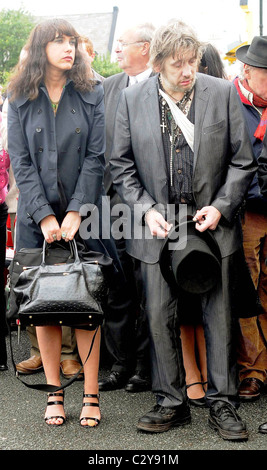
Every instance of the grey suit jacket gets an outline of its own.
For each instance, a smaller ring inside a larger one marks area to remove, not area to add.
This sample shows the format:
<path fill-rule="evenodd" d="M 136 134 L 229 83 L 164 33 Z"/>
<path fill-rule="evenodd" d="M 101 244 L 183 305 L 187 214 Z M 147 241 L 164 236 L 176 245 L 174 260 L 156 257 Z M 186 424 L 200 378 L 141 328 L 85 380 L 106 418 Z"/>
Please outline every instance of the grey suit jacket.
<path fill-rule="evenodd" d="M 214 233 L 221 250 L 222 257 L 232 254 L 241 244 L 239 219 L 237 213 L 243 201 L 247 189 L 257 168 L 253 154 L 236 89 L 230 82 L 198 73 L 195 89 L 195 128 L 193 190 L 196 208 L 200 209 L 205 206 L 213 205 L 221 212 L 222 218 Z M 114 130 L 114 142 L 110 164 L 114 184 L 123 201 L 131 208 L 131 236 L 127 241 L 127 250 L 132 256 L 149 263 L 157 263 L 163 241 L 155 238 L 147 239 L 147 232 L 136 236 L 135 227 L 143 225 L 142 211 L 135 208 L 142 206 L 144 210 L 156 204 L 166 207 L 169 201 L 169 192 L 168 187 L 169 175 L 166 167 L 161 133 L 157 81 L 157 75 L 144 82 L 123 91 L 118 105 Z"/>
<path fill-rule="evenodd" d="M 106 148 L 105 157 L 106 163 L 104 180 L 104 184 L 107 194 L 112 184 L 112 178 L 110 173 L 109 162 L 110 159 L 113 140 L 113 134 L 115 119 L 116 111 L 121 91 L 127 87 L 129 78 L 125 72 L 124 72 L 111 76 L 104 80 L 103 85 L 104 89 L 105 111 L 106 133 Z"/>
<path fill-rule="evenodd" d="M 112 178 L 110 172 L 109 162 L 111 155 L 114 133 L 114 128 L 116 112 L 120 96 L 122 90 L 128 87 L 129 76 L 124 72 L 111 76 L 104 80 L 103 84 L 104 90 L 105 110 L 106 132 L 106 149 L 105 156 L 106 164 L 104 180 L 104 184 L 106 192 L 108 192 L 112 184 Z M 155 74 L 152 72 L 151 76 Z"/>

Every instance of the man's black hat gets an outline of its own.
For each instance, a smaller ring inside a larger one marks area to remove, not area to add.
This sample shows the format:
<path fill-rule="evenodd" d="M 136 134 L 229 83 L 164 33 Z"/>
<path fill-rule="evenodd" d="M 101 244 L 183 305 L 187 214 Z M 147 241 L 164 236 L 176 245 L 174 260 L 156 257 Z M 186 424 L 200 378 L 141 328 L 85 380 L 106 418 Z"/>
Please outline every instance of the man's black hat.
<path fill-rule="evenodd" d="M 237 49 L 236 54 L 237 59 L 246 64 L 256 67 L 263 68 L 267 68 L 267 36 L 255 36 L 252 41 L 251 45 L 246 45 L 241 47 Z"/>
<path fill-rule="evenodd" d="M 217 243 L 210 229 L 200 233 L 195 227 L 196 222 L 189 220 L 180 224 L 176 224 L 170 232 L 165 240 L 161 250 L 159 262 L 162 274 L 165 279 L 170 285 L 182 288 L 185 291 L 197 294 L 208 292 L 218 283 L 221 278 L 221 254 Z"/>

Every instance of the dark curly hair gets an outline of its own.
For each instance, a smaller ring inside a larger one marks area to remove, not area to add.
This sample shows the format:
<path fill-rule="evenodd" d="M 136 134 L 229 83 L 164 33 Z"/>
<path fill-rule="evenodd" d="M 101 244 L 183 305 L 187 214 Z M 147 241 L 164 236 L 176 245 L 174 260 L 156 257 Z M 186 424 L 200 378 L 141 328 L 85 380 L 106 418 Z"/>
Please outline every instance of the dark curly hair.
<path fill-rule="evenodd" d="M 62 36 L 63 35 L 76 38 L 75 53 L 75 60 L 72 68 L 66 72 L 66 76 L 72 80 L 75 88 L 79 91 L 83 92 L 92 90 L 95 83 L 90 65 L 88 61 L 85 57 L 85 52 L 77 45 L 81 42 L 79 36 L 74 27 L 67 21 L 63 19 L 50 19 L 39 24 L 33 29 L 23 50 L 23 56 L 20 60 L 15 69 L 8 86 L 8 94 L 11 101 L 20 96 L 26 96 L 31 100 L 36 99 L 39 93 L 39 86 L 44 81 L 47 61 L 46 50 L 47 44 L 55 39 L 56 35 Z"/>

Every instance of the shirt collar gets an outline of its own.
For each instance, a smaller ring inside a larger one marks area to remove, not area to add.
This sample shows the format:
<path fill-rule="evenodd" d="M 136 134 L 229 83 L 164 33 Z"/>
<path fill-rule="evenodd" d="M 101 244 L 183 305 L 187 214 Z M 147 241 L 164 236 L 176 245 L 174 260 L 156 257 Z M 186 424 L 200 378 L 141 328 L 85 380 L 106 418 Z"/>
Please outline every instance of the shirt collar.
<path fill-rule="evenodd" d="M 248 101 L 252 104 L 253 104 L 253 93 L 248 90 L 247 90 L 242 84 L 240 79 L 238 83 L 240 88 L 240 89 L 242 93 Z"/>
<path fill-rule="evenodd" d="M 136 83 L 138 83 L 148 78 L 152 72 L 152 70 L 153 69 L 149 68 L 144 71 L 140 73 L 135 76 L 129 76 L 129 84 L 130 86 Z"/>

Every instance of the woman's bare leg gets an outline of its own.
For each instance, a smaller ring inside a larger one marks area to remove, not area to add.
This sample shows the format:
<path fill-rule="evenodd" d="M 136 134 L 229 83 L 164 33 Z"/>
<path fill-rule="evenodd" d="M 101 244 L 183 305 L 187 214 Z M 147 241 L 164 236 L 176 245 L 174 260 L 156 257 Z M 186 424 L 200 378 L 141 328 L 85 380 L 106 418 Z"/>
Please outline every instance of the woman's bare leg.
<path fill-rule="evenodd" d="M 196 358 L 195 343 L 195 329 L 194 325 L 180 325 L 183 358 L 186 377 L 186 385 L 195 384 L 193 383 L 202 382 L 201 373 L 198 366 Z M 188 388 L 187 391 L 188 398 L 192 399 L 196 399 L 204 397 L 203 387 L 202 387 L 201 383 Z"/>
<path fill-rule="evenodd" d="M 56 386 L 60 386 L 60 359 L 61 355 L 62 333 L 61 327 L 53 326 L 45 326 L 41 327 L 36 327 L 36 333 L 43 365 L 47 383 Z M 57 397 L 48 397 L 48 401 L 62 401 L 62 405 L 54 405 L 48 406 L 46 411 L 45 416 L 65 416 L 63 405 L 63 398 Z M 50 424 L 60 425 L 64 421 L 60 418 L 52 418 L 46 422 Z"/>
<path fill-rule="evenodd" d="M 84 369 L 84 394 L 98 394 L 98 376 L 99 368 L 100 346 L 100 328 L 96 335 L 93 348 L 87 362 L 84 364 L 87 357 L 94 333 L 94 331 L 89 331 L 80 329 L 76 329 L 77 344 L 79 353 Z M 94 417 L 100 420 L 101 416 L 99 407 L 91 406 L 87 406 L 82 408 L 80 419 L 87 416 L 94 418 Z M 95 426 L 96 422 L 93 420 L 83 420 L 80 424 L 90 426 Z M 84 398 L 84 402 L 98 403 L 98 398 L 86 397 L 88 398 Z"/>
<path fill-rule="evenodd" d="M 203 385 L 205 392 L 207 389 L 207 364 L 206 349 L 206 345 L 203 326 L 201 324 L 196 326 L 195 334 L 196 336 L 196 340 L 198 351 L 199 361 L 199 365 L 201 373 L 203 383 L 205 383 L 205 385 Z"/>

